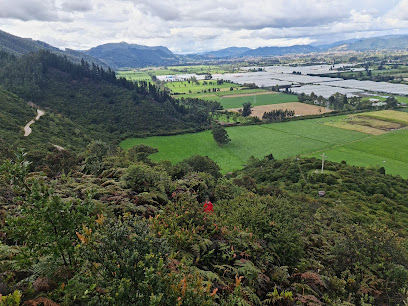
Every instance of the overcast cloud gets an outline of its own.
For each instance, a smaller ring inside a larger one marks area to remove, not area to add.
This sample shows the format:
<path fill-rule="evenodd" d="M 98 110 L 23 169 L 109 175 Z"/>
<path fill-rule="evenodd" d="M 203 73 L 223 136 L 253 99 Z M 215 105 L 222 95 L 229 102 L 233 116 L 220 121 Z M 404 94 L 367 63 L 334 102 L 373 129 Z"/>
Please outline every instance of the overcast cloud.
<path fill-rule="evenodd" d="M 322 44 L 344 39 L 395 34 L 408 34 L 408 0 L 248 0 L 20 0 L 0 0 L 0 29 L 15 35 L 44 41 L 60 48 L 87 49 L 105 43 L 123 41 L 147 45 L 163 45 L 178 53 L 200 52 L 234 46 L 244 47 L 287 46 L 298 44 Z"/>

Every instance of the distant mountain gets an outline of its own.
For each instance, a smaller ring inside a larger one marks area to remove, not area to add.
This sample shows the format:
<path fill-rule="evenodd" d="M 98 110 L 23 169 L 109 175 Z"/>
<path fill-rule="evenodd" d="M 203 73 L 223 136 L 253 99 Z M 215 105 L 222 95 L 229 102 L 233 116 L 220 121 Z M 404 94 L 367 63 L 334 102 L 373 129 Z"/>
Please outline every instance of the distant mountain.
<path fill-rule="evenodd" d="M 37 52 L 40 50 L 47 50 L 54 53 L 61 55 L 67 56 L 68 59 L 75 63 L 80 63 L 82 59 L 90 63 L 94 63 L 99 66 L 107 68 L 107 65 L 96 58 L 82 53 L 80 52 L 68 49 L 65 51 L 61 50 L 46 43 L 41 41 L 32 40 L 31 38 L 22 38 L 8 33 L 0 30 L 0 50 L 14 55 L 19 56 L 33 52 Z"/>
<path fill-rule="evenodd" d="M 210 56 L 218 58 L 223 58 L 240 56 L 242 54 L 252 49 L 245 47 L 231 47 L 223 49 L 220 50 L 207 52 L 202 55 L 209 56 Z"/>
<path fill-rule="evenodd" d="M 399 50 L 408 48 L 408 35 L 390 35 L 386 36 L 369 38 L 355 39 L 347 41 L 339 42 L 335 43 L 331 45 L 327 45 L 326 48 L 331 51 L 359 51 L 382 50 Z"/>
<path fill-rule="evenodd" d="M 240 55 L 246 57 L 269 56 L 277 56 L 289 54 L 302 54 L 306 53 L 319 52 L 320 50 L 319 48 L 311 46 L 312 45 L 293 45 L 295 46 L 285 47 L 262 47 L 244 52 L 244 53 Z"/>
<path fill-rule="evenodd" d="M 179 58 L 171 52 L 168 48 L 161 46 L 152 47 L 134 44 L 130 44 L 123 42 L 119 43 L 109 43 L 95 47 L 83 52 L 99 59 L 114 69 L 128 67 L 140 67 L 153 66 L 177 64 L 179 62 Z"/>

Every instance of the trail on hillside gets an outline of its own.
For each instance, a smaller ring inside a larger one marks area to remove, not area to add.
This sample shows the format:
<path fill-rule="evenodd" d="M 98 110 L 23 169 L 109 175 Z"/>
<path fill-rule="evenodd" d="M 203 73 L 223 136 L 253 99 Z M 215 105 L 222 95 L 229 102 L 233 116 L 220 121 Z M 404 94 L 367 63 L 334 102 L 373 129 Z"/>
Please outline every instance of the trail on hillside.
<path fill-rule="evenodd" d="M 27 124 L 24 128 L 24 135 L 25 137 L 29 136 L 32 132 L 32 130 L 30 126 L 34 123 L 40 119 L 40 117 L 44 115 L 45 113 L 44 111 L 37 109 L 37 115 L 34 119 L 27 123 Z"/>

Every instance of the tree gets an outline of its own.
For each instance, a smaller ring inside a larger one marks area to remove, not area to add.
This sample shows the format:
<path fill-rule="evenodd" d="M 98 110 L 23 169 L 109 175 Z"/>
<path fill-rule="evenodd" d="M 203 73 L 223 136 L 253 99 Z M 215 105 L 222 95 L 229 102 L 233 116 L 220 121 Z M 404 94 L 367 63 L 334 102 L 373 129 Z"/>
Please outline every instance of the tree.
<path fill-rule="evenodd" d="M 227 132 L 223 127 L 218 125 L 219 126 L 214 127 L 212 131 L 212 134 L 214 139 L 217 143 L 220 147 L 221 146 L 230 142 L 230 139 Z"/>
<path fill-rule="evenodd" d="M 387 108 L 394 108 L 398 106 L 398 102 L 396 98 L 393 96 L 391 96 L 387 98 L 385 102 L 387 103 Z"/>
<path fill-rule="evenodd" d="M 247 102 L 243 104 L 242 115 L 243 117 L 247 117 L 252 113 L 251 104 L 250 102 Z"/>

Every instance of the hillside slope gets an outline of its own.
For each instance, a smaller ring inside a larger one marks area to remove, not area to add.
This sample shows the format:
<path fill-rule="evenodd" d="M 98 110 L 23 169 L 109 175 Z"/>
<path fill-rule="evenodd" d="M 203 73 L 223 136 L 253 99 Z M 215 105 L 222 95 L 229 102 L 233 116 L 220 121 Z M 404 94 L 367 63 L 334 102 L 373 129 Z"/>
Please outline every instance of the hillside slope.
<path fill-rule="evenodd" d="M 50 112 L 48 112 L 32 125 L 31 124 L 32 132 L 29 136 L 24 137 L 23 127 L 36 116 L 36 109 L 30 106 L 24 101 L 14 94 L 5 90 L 0 88 L 0 159 L 13 157 L 15 151 L 20 147 L 26 148 L 32 153 L 45 150 L 56 145 L 72 151 L 79 151 L 86 146 L 88 142 L 92 139 L 92 133 L 75 124 L 67 118 L 61 115 Z"/>
<path fill-rule="evenodd" d="M 61 57 L 46 51 L 40 51 L 39 53 L 26 55 L 18 59 L 5 53 L 0 54 L 0 83 L 6 89 L 18 95 L 26 101 L 32 101 L 47 112 L 57 113 L 69 119 L 98 139 L 117 142 L 129 136 L 163 135 L 203 129 L 209 122 L 209 112 L 218 107 L 217 103 L 193 101 L 187 99 L 183 102 L 174 99 L 154 85 L 145 82 L 134 83 L 121 79 L 116 79 L 115 73 L 110 70 L 104 70 L 94 65 L 90 66 L 84 62 L 80 65 L 76 65 Z"/>

